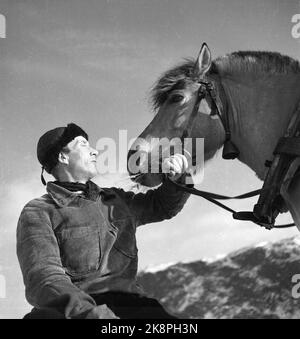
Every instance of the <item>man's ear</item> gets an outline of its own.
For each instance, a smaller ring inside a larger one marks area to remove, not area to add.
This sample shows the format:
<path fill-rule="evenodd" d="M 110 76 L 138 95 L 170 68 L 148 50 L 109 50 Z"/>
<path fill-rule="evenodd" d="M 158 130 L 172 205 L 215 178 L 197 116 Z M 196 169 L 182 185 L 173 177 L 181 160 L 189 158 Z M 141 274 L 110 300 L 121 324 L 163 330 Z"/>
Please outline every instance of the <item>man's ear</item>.
<path fill-rule="evenodd" d="M 58 162 L 64 164 L 69 164 L 69 159 L 68 155 L 64 152 L 60 152 L 58 156 Z"/>

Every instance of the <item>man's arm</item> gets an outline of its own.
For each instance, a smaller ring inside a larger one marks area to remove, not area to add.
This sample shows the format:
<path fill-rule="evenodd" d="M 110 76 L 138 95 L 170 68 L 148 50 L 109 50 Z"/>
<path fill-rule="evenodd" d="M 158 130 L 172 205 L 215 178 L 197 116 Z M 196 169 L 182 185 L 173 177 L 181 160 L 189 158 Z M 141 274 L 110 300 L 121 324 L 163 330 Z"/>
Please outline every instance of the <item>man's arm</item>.
<path fill-rule="evenodd" d="M 179 190 L 172 182 L 172 180 L 185 184 L 186 178 L 187 161 L 184 156 L 175 156 L 171 157 L 171 161 L 165 162 L 165 169 L 169 167 L 170 179 L 167 175 L 164 181 L 159 188 L 150 190 L 145 193 L 134 194 L 133 192 L 123 192 L 124 198 L 129 207 L 131 214 L 135 217 L 137 226 L 172 218 L 181 211 L 190 194 Z"/>
<path fill-rule="evenodd" d="M 26 290 L 26 296 L 29 303 L 38 308 L 47 307 L 52 307 L 64 314 L 66 318 L 70 318 L 83 317 L 96 306 L 95 301 L 87 294 L 82 291 L 74 285 L 66 274 L 62 266 L 58 244 L 51 225 L 50 219 L 48 213 L 37 207 L 32 207 L 26 206 L 22 212 L 18 222 L 17 237 L 17 253 L 22 272 Z"/>

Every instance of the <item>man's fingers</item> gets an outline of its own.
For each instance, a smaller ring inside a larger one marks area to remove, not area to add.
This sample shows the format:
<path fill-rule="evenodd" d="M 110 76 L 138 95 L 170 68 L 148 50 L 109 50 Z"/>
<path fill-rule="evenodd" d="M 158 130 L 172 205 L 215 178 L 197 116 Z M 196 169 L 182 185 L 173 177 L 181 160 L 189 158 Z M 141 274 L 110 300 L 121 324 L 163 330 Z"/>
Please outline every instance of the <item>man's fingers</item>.
<path fill-rule="evenodd" d="M 168 173 L 173 171 L 176 173 L 184 173 L 188 168 L 188 162 L 185 156 L 180 154 L 177 154 L 167 159 L 163 162 L 163 170 Z"/>
<path fill-rule="evenodd" d="M 171 163 L 170 169 L 173 170 L 178 173 L 181 173 L 182 169 L 182 167 L 180 163 L 177 161 L 175 160 L 172 162 Z"/>
<path fill-rule="evenodd" d="M 163 167 L 163 172 L 168 173 L 175 172 L 177 173 L 181 171 L 179 166 L 176 164 L 175 164 L 169 160 L 168 160 L 164 162 Z"/>
<path fill-rule="evenodd" d="M 116 316 L 113 311 L 108 308 L 106 304 L 102 305 L 96 306 L 87 314 L 86 319 L 118 319 L 120 318 Z"/>
<path fill-rule="evenodd" d="M 174 158 L 180 165 L 184 171 L 188 168 L 189 164 L 188 165 L 188 161 L 185 155 L 180 154 L 176 154 L 175 153 Z"/>
<path fill-rule="evenodd" d="M 175 156 L 171 158 L 171 162 L 175 165 L 173 166 L 179 170 L 181 170 L 182 166 L 182 160 L 178 157 Z"/>

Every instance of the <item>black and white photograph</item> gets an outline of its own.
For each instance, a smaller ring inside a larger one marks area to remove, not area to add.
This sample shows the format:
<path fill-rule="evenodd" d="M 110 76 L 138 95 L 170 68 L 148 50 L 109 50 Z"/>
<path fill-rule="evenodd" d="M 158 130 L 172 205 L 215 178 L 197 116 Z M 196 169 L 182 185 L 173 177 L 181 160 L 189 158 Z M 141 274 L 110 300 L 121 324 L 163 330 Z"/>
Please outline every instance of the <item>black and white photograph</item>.
<path fill-rule="evenodd" d="M 300 319 L 300 0 L 254 0 L 0 0 L 0 193 L 0 319 L 96 319 L 99 334 L 200 334 L 199 319 Z M 149 327 L 119 326 L 127 321 L 142 319 Z"/>

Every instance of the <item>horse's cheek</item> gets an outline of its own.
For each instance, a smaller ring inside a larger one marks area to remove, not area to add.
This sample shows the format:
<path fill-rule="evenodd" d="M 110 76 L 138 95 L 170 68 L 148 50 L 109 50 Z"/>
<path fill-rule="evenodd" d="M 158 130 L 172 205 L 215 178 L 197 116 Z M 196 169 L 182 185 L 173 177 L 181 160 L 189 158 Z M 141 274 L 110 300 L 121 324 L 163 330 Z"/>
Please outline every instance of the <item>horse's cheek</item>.
<path fill-rule="evenodd" d="M 198 119 L 195 128 L 196 126 L 196 131 L 194 132 L 196 137 L 209 138 L 211 134 L 212 134 L 214 129 L 214 125 L 208 115 L 201 114 Z"/>
<path fill-rule="evenodd" d="M 202 119 L 202 122 L 200 130 L 202 130 L 201 134 L 204 139 L 204 141 L 205 153 L 209 153 L 217 151 L 222 145 L 224 143 L 225 135 L 223 128 L 223 127 L 218 120 L 209 118 L 205 119 Z"/>

